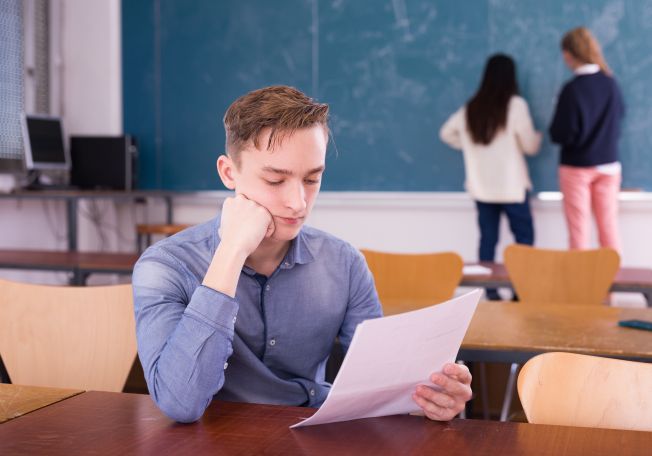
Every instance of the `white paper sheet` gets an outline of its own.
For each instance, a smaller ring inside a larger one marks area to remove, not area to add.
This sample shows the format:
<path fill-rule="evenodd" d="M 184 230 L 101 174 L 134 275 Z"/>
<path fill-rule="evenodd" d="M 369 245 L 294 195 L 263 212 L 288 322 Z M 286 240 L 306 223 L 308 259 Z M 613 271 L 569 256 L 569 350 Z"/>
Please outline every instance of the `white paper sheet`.
<path fill-rule="evenodd" d="M 480 265 L 463 265 L 463 275 L 491 275 L 493 269 Z"/>
<path fill-rule="evenodd" d="M 296 427 L 363 418 L 416 412 L 421 410 L 411 398 L 418 384 L 434 385 L 428 380 L 432 373 L 440 371 L 444 364 L 454 361 L 482 292 L 478 289 L 444 303 L 401 314 L 366 321 L 358 325 L 347 354 L 327 398 L 319 410 L 311 417 L 290 427 Z"/>

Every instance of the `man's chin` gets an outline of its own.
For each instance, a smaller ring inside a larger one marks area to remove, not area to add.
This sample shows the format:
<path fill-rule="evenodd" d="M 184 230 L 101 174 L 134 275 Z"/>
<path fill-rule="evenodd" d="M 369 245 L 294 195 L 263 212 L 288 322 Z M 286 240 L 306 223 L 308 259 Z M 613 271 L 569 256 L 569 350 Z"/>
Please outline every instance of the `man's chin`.
<path fill-rule="evenodd" d="M 299 226 L 286 227 L 288 226 L 277 226 L 274 232 L 271 237 L 274 240 L 282 242 L 290 241 L 296 238 L 301 230 L 302 224 L 297 225 Z"/>

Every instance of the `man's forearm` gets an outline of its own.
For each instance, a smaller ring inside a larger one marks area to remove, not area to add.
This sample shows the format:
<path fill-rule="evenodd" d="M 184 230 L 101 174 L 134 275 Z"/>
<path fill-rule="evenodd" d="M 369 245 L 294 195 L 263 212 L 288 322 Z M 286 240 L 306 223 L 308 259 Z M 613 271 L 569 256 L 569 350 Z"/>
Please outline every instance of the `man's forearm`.
<path fill-rule="evenodd" d="M 203 281 L 203 285 L 234 298 L 242 268 L 246 259 L 246 255 L 222 243 L 218 247 L 209 266 Z"/>

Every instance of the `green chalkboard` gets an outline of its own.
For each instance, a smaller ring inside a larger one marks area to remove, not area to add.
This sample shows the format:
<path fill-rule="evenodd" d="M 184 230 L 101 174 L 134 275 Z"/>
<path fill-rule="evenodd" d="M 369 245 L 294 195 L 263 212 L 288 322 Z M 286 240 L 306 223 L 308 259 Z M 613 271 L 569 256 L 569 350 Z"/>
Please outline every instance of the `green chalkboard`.
<path fill-rule="evenodd" d="M 124 116 L 124 130 L 137 136 L 140 142 L 140 181 L 143 188 L 188 189 L 201 190 L 221 188 L 214 167 L 216 156 L 223 151 L 224 133 L 220 118 L 233 99 L 251 90 L 270 84 L 290 84 L 331 106 L 333 140 L 329 148 L 324 190 L 385 191 L 462 191 L 464 178 L 462 157 L 438 141 L 438 130 L 449 114 L 463 104 L 476 89 L 486 57 L 493 52 L 506 52 L 516 58 L 522 95 L 529 101 L 536 127 L 546 130 L 560 86 L 571 76 L 561 61 L 558 43 L 563 32 L 577 25 L 586 25 L 594 30 L 623 90 L 628 109 L 620 147 L 625 186 L 652 189 L 652 114 L 652 84 L 647 83 L 652 72 L 652 1 L 473 0 L 459 1 L 395 0 L 283 0 L 122 1 Z M 557 148 L 546 139 L 539 156 L 528 160 L 536 191 L 557 189 Z"/>

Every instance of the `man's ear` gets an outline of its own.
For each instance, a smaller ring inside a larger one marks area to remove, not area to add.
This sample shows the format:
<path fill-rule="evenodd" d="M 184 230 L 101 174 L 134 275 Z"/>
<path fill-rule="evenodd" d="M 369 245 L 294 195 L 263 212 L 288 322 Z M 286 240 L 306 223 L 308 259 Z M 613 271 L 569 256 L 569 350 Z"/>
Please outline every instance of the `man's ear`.
<path fill-rule="evenodd" d="M 235 168 L 235 164 L 232 159 L 232 158 L 227 155 L 220 155 L 217 160 L 217 170 L 221 180 L 225 187 L 230 190 L 234 190 L 236 186 L 234 176 Z"/>

